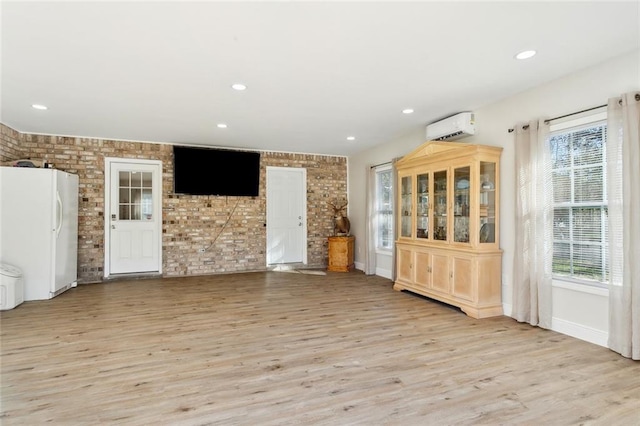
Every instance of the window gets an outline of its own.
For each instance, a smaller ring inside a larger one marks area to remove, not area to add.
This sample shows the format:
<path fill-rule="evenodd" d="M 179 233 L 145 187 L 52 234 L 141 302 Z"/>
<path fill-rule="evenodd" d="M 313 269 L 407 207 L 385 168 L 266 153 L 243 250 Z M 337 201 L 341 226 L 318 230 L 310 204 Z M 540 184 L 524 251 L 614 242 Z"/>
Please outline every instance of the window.
<path fill-rule="evenodd" d="M 393 233 L 393 188 L 392 169 L 390 165 L 385 166 L 380 166 L 376 168 L 376 200 L 375 204 L 376 214 L 376 249 L 391 250 L 394 238 Z"/>
<path fill-rule="evenodd" d="M 593 284 L 608 282 L 607 247 L 607 223 L 608 219 L 606 185 L 606 114 L 599 114 L 587 119 L 583 118 L 551 127 L 550 144 L 553 180 L 554 215 L 553 224 L 553 259 L 552 266 L 554 276 L 574 279 Z"/>

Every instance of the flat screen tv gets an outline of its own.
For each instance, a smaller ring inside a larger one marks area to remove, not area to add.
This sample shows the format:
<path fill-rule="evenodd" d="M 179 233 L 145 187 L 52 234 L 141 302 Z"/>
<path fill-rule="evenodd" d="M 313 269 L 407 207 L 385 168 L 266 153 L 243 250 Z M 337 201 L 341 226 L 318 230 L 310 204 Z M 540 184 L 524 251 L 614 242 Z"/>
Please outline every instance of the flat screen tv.
<path fill-rule="evenodd" d="M 260 153 L 257 152 L 174 146 L 173 150 L 174 156 L 174 193 L 179 194 L 204 195 L 237 196 L 259 196 L 260 160 Z"/>

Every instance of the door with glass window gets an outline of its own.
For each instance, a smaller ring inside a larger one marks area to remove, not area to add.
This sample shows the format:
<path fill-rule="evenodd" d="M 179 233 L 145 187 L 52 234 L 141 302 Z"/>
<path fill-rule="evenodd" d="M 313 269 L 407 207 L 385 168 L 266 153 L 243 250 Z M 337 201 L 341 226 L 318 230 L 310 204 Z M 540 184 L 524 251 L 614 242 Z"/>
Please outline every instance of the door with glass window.
<path fill-rule="evenodd" d="M 109 271 L 112 274 L 150 272 L 160 271 L 160 233 L 158 224 L 161 219 L 159 186 L 157 182 L 161 172 L 160 166 L 156 164 L 113 162 L 110 166 L 110 189 L 109 242 L 110 246 Z"/>

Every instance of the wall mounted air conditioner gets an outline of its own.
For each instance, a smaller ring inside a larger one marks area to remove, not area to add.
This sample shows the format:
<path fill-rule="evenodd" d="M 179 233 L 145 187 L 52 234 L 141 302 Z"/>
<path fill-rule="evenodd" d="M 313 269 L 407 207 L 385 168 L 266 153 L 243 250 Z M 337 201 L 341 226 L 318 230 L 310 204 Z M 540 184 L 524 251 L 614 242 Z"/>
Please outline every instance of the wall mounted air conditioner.
<path fill-rule="evenodd" d="M 426 139 L 438 141 L 447 140 L 454 140 L 475 134 L 475 123 L 474 114 L 471 112 L 462 112 L 439 121 L 430 124 L 426 126 Z"/>

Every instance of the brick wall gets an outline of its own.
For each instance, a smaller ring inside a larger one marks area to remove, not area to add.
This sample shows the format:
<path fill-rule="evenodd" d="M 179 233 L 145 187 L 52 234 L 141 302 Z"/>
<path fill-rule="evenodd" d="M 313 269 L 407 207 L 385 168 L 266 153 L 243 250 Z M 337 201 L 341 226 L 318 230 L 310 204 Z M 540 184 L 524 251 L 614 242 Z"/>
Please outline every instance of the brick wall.
<path fill-rule="evenodd" d="M 163 272 L 164 276 L 196 275 L 266 270 L 266 230 L 264 226 L 266 214 L 266 166 L 307 168 L 307 257 L 309 266 L 325 267 L 327 255 L 327 237 L 333 233 L 332 213 L 326 201 L 347 197 L 347 162 L 345 157 L 266 152 L 261 153 L 260 194 L 257 198 L 177 195 L 173 193 L 173 173 L 172 146 L 167 144 L 146 143 L 23 134 L 19 138 L 23 156 L 39 159 L 46 158 L 55 168 L 79 175 L 80 186 L 79 203 L 79 242 L 78 265 L 79 283 L 102 281 L 104 257 L 104 175 L 105 157 L 160 160 L 163 165 L 162 209 L 163 213 Z M 203 254 L 197 251 L 202 248 L 208 248 Z M 5 152 L 5 138 L 1 141 Z"/>
<path fill-rule="evenodd" d="M 24 152 L 20 142 L 22 135 L 17 131 L 8 127 L 1 123 L 0 124 L 0 163 L 7 161 L 12 161 L 25 158 Z"/>

